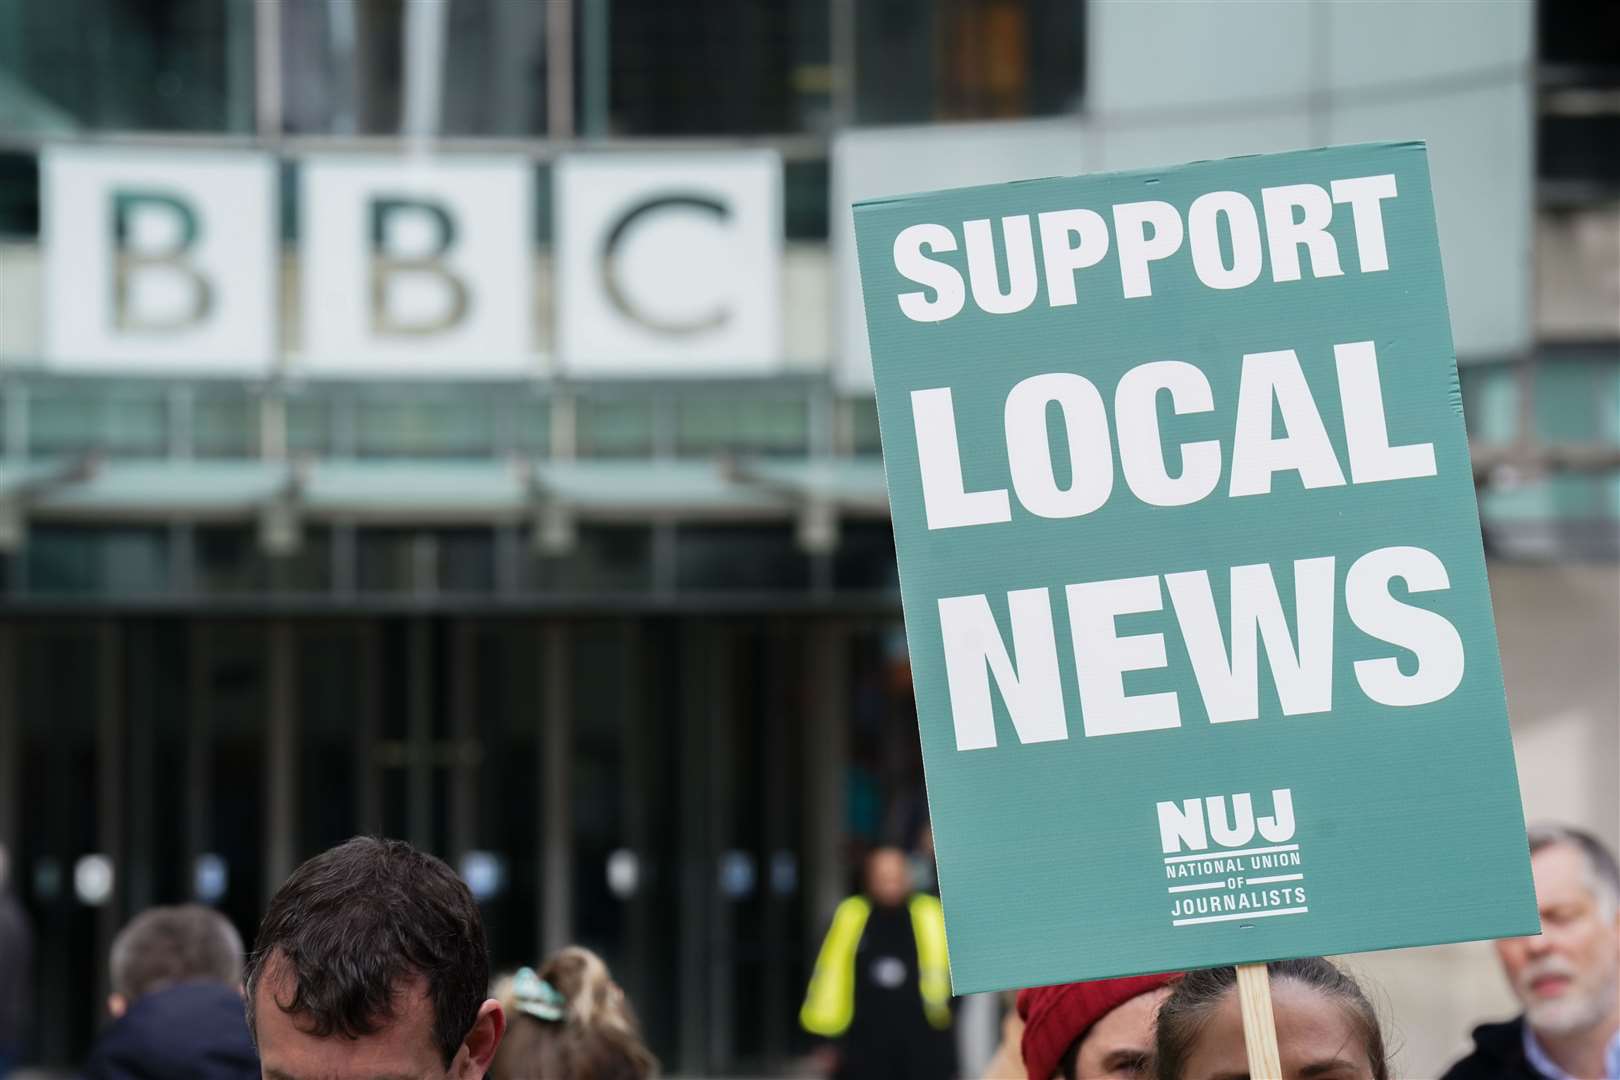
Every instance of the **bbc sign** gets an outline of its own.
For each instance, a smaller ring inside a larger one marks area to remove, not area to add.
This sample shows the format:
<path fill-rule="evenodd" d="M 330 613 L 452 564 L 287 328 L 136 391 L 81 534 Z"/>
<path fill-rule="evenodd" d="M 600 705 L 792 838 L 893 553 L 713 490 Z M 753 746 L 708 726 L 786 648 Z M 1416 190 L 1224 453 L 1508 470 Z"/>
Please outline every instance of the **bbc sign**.
<path fill-rule="evenodd" d="M 268 374 L 283 354 L 290 372 L 312 376 L 525 376 L 546 373 L 591 377 L 771 374 L 781 362 L 781 165 L 772 152 L 569 156 L 555 166 L 553 282 L 557 350 L 547 366 L 537 348 L 533 164 L 519 155 L 414 156 L 335 154 L 302 157 L 297 190 L 297 274 L 282 264 L 278 159 L 258 152 L 157 151 L 61 146 L 42 154 L 46 362 L 57 371 L 153 370 L 246 377 Z M 282 290 L 297 294 L 296 319 L 282 316 Z"/>

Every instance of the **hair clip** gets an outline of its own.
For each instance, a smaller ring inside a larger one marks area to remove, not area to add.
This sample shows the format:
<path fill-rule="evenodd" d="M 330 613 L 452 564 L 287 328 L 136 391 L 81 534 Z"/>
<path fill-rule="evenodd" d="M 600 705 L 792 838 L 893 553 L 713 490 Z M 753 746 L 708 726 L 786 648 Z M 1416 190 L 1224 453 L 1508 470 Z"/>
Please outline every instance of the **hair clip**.
<path fill-rule="evenodd" d="M 536 1019 L 547 1022 L 560 1022 L 565 1018 L 567 1001 L 560 992 L 529 967 L 522 967 L 513 977 L 512 990 L 515 1006 L 519 1012 Z"/>

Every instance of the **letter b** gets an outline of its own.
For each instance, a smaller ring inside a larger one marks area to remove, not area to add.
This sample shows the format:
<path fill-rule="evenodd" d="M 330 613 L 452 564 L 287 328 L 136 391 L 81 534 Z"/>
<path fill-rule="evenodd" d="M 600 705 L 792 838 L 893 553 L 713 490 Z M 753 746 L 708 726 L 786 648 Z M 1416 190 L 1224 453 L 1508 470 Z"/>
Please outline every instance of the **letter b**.
<path fill-rule="evenodd" d="M 153 191 L 121 190 L 113 194 L 113 228 L 115 257 L 113 271 L 113 324 L 121 331 L 171 332 L 204 321 L 213 306 L 213 290 L 208 280 L 185 260 L 186 253 L 196 244 L 200 231 L 196 213 L 188 203 L 171 194 Z M 158 314 L 138 302 L 137 274 L 154 286 L 159 284 L 158 274 L 167 275 L 171 284 L 179 278 L 190 299 L 179 306 L 178 313 Z M 159 221 L 162 214 L 170 217 L 175 226 L 175 240 L 165 245 L 150 243 L 143 235 L 142 223 Z"/>
<path fill-rule="evenodd" d="M 465 283 L 448 268 L 443 257 L 455 245 L 455 226 L 450 216 L 440 203 L 415 198 L 383 197 L 372 200 L 370 220 L 372 255 L 371 284 L 373 333 L 418 336 L 444 332 L 462 321 L 468 313 L 469 297 Z M 440 282 L 447 295 L 441 314 L 434 318 L 420 318 L 410 322 L 396 312 L 390 302 L 390 284 L 399 274 L 429 275 Z M 390 221 L 400 221 L 403 214 L 421 215 L 431 223 L 437 239 L 425 253 L 406 255 L 390 252 Z"/>

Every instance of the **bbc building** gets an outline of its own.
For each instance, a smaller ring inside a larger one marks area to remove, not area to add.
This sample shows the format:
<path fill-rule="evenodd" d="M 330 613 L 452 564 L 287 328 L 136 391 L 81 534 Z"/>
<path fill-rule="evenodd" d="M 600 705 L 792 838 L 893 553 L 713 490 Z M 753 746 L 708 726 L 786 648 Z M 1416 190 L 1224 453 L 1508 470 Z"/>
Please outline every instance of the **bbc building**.
<path fill-rule="evenodd" d="M 508 970 L 577 940 L 609 958 L 670 1072 L 759 1075 L 804 1049 L 795 1014 L 821 927 L 871 844 L 920 845 L 927 818 L 848 209 L 855 198 L 1352 141 L 1429 140 L 1444 255 L 1528 803 L 1615 831 L 1611 681 L 1620 501 L 1620 381 L 1615 314 L 1620 177 L 1614 98 L 1585 90 L 1620 71 L 1581 12 L 1523 6 L 1184 5 L 1168 20 L 1141 6 L 1049 0 L 513 3 L 495 0 L 76 2 L 0 6 L 0 842 L 36 934 L 33 1059 L 56 1068 L 79 1062 L 99 1023 L 110 936 L 144 906 L 194 899 L 219 907 L 250 937 L 268 897 L 297 862 L 357 832 L 399 835 L 450 860 L 482 902 L 497 966 Z"/>

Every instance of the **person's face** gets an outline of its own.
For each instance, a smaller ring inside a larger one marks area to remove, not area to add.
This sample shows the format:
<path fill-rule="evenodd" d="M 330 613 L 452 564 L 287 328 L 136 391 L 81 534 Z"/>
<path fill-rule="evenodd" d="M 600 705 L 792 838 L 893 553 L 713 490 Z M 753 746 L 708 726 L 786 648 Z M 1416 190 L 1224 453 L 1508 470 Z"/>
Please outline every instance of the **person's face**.
<path fill-rule="evenodd" d="M 300 1016 L 283 1011 L 275 1002 L 290 1000 L 294 989 L 273 962 L 259 983 L 253 1005 L 263 1080 L 475 1080 L 485 1074 L 504 1030 L 504 1016 L 497 1002 L 486 1000 L 470 1033 L 447 1070 L 433 1039 L 434 1014 L 426 983 L 417 979 L 395 994 L 395 1016 L 387 1025 L 371 1035 L 351 1039 L 340 1035 L 319 1038 L 300 1026 Z"/>
<path fill-rule="evenodd" d="M 1170 987 L 1160 987 L 1124 1002 L 1106 1015 L 1088 1032 L 1079 1045 L 1072 1080 L 1137 1080 L 1149 1076 L 1158 1009 L 1170 992 Z"/>
<path fill-rule="evenodd" d="M 1503 967 L 1533 1029 L 1551 1035 L 1573 1034 L 1601 1024 L 1613 1014 L 1620 985 L 1620 912 L 1608 911 L 1592 890 L 1583 853 L 1562 842 L 1540 849 L 1531 861 L 1542 926 L 1541 935 L 1500 940 L 1495 944 Z"/>
<path fill-rule="evenodd" d="M 880 906 L 893 907 L 904 902 L 910 890 L 910 874 L 904 854 L 897 849 L 885 848 L 874 852 L 869 858 L 867 866 L 867 891 L 872 901 Z"/>
<path fill-rule="evenodd" d="M 1315 989 L 1287 978 L 1271 981 L 1272 1000 L 1284 1080 L 1372 1080 L 1373 1070 L 1354 1020 L 1343 1005 Z M 1187 1061 L 1184 1080 L 1248 1080 L 1249 1072 L 1239 999 L 1235 990 L 1224 997 L 1197 1039 Z"/>

